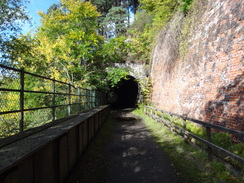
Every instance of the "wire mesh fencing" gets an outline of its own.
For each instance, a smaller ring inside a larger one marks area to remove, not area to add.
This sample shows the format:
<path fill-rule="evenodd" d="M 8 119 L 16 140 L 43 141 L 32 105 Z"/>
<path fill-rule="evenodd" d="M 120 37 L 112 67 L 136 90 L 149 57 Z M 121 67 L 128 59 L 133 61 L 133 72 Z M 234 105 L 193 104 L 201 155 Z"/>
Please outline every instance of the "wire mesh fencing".
<path fill-rule="evenodd" d="M 24 69 L 16 69 L 0 64 L 0 138 L 2 138 L 13 135 L 18 133 L 65 117 L 105 104 L 105 97 L 103 93 L 74 86 L 70 84 L 24 71 Z"/>

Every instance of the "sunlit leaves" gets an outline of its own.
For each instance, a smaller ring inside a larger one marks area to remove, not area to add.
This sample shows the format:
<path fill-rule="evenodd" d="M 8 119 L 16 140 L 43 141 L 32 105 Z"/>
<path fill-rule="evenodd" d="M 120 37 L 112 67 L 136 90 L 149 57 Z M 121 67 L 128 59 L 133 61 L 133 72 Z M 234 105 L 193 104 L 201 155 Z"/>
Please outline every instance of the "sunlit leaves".
<path fill-rule="evenodd" d="M 179 4 L 178 0 L 141 0 L 142 8 L 143 9 L 147 10 L 146 11 L 154 16 L 153 21 L 154 28 L 159 29 L 161 28 L 167 23 L 174 13 L 175 9 Z"/>
<path fill-rule="evenodd" d="M 180 0 L 181 4 L 181 8 L 185 14 L 186 13 L 189 11 L 189 10 L 193 1 L 194 0 Z"/>
<path fill-rule="evenodd" d="M 11 40 L 16 39 L 18 33 L 20 32 L 22 23 L 26 21 L 28 21 L 28 17 L 25 11 L 25 6 L 26 0 L 1 0 L 0 3 L 0 48 L 1 52 L 0 56 L 1 56 L 6 59 L 8 59 L 10 55 L 8 54 L 10 53 L 6 53 Z M 14 44 L 10 45 L 13 46 L 13 45 Z M 0 61 L 3 62 L 3 60 Z"/>
<path fill-rule="evenodd" d="M 82 81 L 83 79 L 81 77 L 87 69 L 87 73 L 89 73 L 90 65 L 92 65 L 95 52 L 96 52 L 99 46 L 103 42 L 103 38 L 97 34 L 96 30 L 97 26 L 96 20 L 101 15 L 96 11 L 96 7 L 88 2 L 83 3 L 78 0 L 61 0 L 61 6 L 56 7 L 48 11 L 48 13 L 39 12 L 42 18 L 41 20 L 42 24 L 37 32 L 37 36 L 40 41 L 40 49 L 46 57 L 48 62 L 64 74 L 69 81 L 73 83 L 77 81 Z"/>
<path fill-rule="evenodd" d="M 129 31 L 132 40 L 132 44 L 131 59 L 132 59 L 138 62 L 143 62 L 149 64 L 150 56 L 151 51 L 153 46 L 153 43 L 157 36 L 157 34 L 167 23 L 173 15 L 175 12 L 176 8 L 179 4 L 180 3 L 176 0 L 140 0 L 142 10 L 136 13 L 135 20 L 131 27 Z"/>
<path fill-rule="evenodd" d="M 28 16 L 26 14 L 24 9 L 25 7 L 26 0 L 1 0 L 0 3 L 0 34 L 6 36 L 10 33 L 15 33 L 20 30 L 21 21 L 25 21 L 28 20 Z M 8 31 L 7 33 L 4 31 Z"/>
<path fill-rule="evenodd" d="M 126 68 L 120 67 L 122 68 L 110 67 L 108 69 L 108 79 L 110 83 L 111 86 L 114 87 L 119 83 L 120 80 L 121 82 L 121 79 L 126 79 L 126 78 L 129 74 L 129 70 Z"/>
<path fill-rule="evenodd" d="M 103 61 L 107 63 L 118 63 L 125 62 L 127 59 L 129 53 L 131 49 L 131 45 L 129 41 L 128 41 L 126 37 L 122 36 L 118 37 L 117 37 L 110 40 L 103 45 L 102 51 L 102 55 L 104 60 Z"/>

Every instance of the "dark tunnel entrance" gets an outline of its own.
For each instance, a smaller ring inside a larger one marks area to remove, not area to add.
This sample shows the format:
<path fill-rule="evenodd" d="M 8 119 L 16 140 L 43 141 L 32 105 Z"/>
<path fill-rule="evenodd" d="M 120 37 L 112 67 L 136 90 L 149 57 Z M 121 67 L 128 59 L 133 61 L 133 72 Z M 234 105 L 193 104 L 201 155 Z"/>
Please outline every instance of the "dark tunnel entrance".
<path fill-rule="evenodd" d="M 112 99 L 109 103 L 111 104 L 112 109 L 119 109 L 128 108 L 132 108 L 136 107 L 138 91 L 138 84 L 135 80 L 135 78 L 131 76 L 127 76 L 127 78 L 125 79 L 121 79 L 121 80 L 118 84 L 118 85 L 112 88 L 111 89 Z"/>

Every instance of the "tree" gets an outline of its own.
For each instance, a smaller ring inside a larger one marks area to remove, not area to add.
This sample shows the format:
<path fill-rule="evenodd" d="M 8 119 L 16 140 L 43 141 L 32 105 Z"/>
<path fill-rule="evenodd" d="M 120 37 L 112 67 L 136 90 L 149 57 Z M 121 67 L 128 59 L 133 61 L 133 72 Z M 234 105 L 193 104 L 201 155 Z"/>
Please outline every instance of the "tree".
<path fill-rule="evenodd" d="M 125 63 L 127 59 L 128 55 L 131 50 L 131 46 L 130 42 L 128 42 L 126 37 L 122 36 L 118 37 L 116 37 L 112 39 L 111 39 L 104 44 L 102 46 L 101 54 L 104 63 L 107 63 L 106 66 L 109 66 L 114 63 Z"/>
<path fill-rule="evenodd" d="M 128 19 L 127 21 L 128 14 L 125 8 L 119 7 L 112 7 L 109 11 L 104 20 L 103 23 L 106 27 L 107 31 L 107 38 L 110 38 L 116 36 L 125 35 L 127 27 L 128 27 Z"/>
<path fill-rule="evenodd" d="M 134 14 L 136 14 L 137 11 L 139 6 L 140 5 L 139 0 L 130 0 L 130 6 L 133 8 L 131 8 Z"/>
<path fill-rule="evenodd" d="M 95 5 L 102 16 L 100 17 L 99 18 L 99 24 L 100 28 L 99 30 L 101 35 L 106 36 L 108 30 L 106 28 L 107 25 L 105 24 L 104 20 L 108 14 L 111 9 L 115 7 L 120 7 L 125 9 L 127 13 L 127 20 L 129 26 L 130 22 L 130 16 L 131 14 L 135 14 L 137 10 L 139 5 L 139 1 L 137 0 L 90 0 L 91 3 Z"/>
<path fill-rule="evenodd" d="M 132 41 L 131 59 L 137 62 L 143 62 L 149 65 L 150 58 L 150 54 L 152 49 L 153 43 L 155 40 L 156 36 L 161 29 L 166 25 L 175 12 L 175 10 L 179 5 L 178 0 L 140 0 L 141 6 L 141 11 L 137 11 L 137 13 L 135 16 L 135 20 L 128 31 Z"/>
<path fill-rule="evenodd" d="M 151 34 L 152 28 L 153 16 L 148 13 L 144 10 L 137 12 L 136 17 L 135 15 L 135 20 L 131 26 L 130 27 L 128 31 L 131 38 L 131 45 L 130 60 L 132 60 L 136 62 L 143 62 L 149 64 L 150 56 L 151 44 L 152 46 L 153 39 L 152 32 Z"/>
<path fill-rule="evenodd" d="M 25 4 L 28 1 L 24 0 L 1 0 L 0 3 L 0 47 L 1 53 L 4 58 L 10 56 L 5 53 L 7 47 L 6 43 L 7 45 L 12 39 L 16 38 L 17 34 L 20 32 L 22 23 L 29 20 L 29 19 L 25 11 Z"/>
<path fill-rule="evenodd" d="M 96 6 L 98 10 L 102 15 L 106 15 L 112 7 L 117 6 L 128 9 L 130 8 L 134 14 L 135 14 L 137 10 L 139 5 L 139 1 L 137 0 L 90 0 L 90 2 Z"/>
<path fill-rule="evenodd" d="M 114 4 L 114 0 L 91 0 L 91 3 L 97 7 L 97 9 L 101 14 L 101 15 L 105 16 L 108 12 L 110 8 L 111 9 Z"/>
<path fill-rule="evenodd" d="M 25 34 L 27 35 L 22 35 L 17 38 L 14 38 L 12 41 L 8 42 L 6 52 L 9 55 L 9 59 L 14 66 L 14 67 L 19 68 L 23 67 L 24 68 L 28 71 L 38 74 L 44 75 L 48 77 L 51 75 L 46 74 L 49 72 L 43 72 L 44 70 L 49 71 L 47 70 L 48 66 L 46 60 L 46 56 L 44 52 L 42 51 L 40 43 L 41 43 L 37 36 L 30 33 Z"/>
<path fill-rule="evenodd" d="M 166 25 L 166 24 L 173 15 L 175 10 L 175 9 L 179 4 L 178 0 L 140 0 L 141 4 L 141 8 L 145 10 L 154 16 L 153 20 L 153 24 L 154 28 L 159 30 L 160 29 L 164 26 Z"/>
<path fill-rule="evenodd" d="M 96 7 L 89 2 L 84 3 L 79 0 L 61 0 L 61 6 L 56 6 L 48 11 L 48 13 L 39 12 L 39 15 L 42 17 L 41 22 L 42 24 L 39 28 L 36 35 L 40 43 L 39 50 L 46 56 L 46 60 L 48 67 L 46 71 L 50 73 L 53 77 L 54 72 L 59 73 L 63 76 L 65 76 L 68 81 L 74 84 L 74 82 L 85 82 L 84 76 L 88 77 L 89 70 L 94 66 L 94 56 L 103 41 L 103 37 L 97 34 L 96 30 L 97 28 L 97 18 L 101 15 L 96 11 Z"/>

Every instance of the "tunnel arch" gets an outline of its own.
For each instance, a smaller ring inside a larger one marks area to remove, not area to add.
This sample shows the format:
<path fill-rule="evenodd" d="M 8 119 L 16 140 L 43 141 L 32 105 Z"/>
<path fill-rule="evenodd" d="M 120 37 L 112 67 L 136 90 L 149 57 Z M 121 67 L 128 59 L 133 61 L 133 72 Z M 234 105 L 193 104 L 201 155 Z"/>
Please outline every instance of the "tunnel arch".
<path fill-rule="evenodd" d="M 109 102 L 111 105 L 112 109 L 119 109 L 128 108 L 132 108 L 136 107 L 137 103 L 138 93 L 139 87 L 138 83 L 134 77 L 129 75 L 129 76 L 126 77 L 126 79 L 121 79 L 119 83 L 114 87 L 111 88 L 111 92 L 113 96 L 113 100 Z"/>

